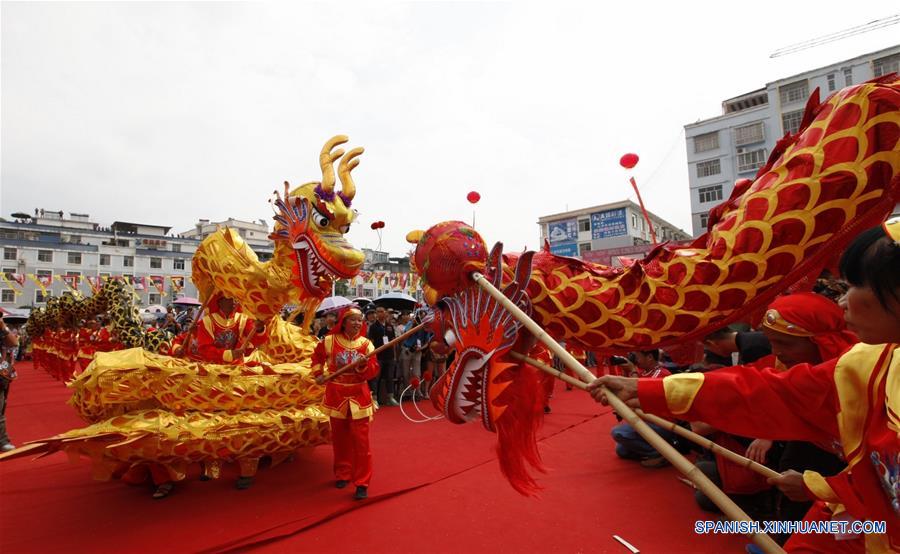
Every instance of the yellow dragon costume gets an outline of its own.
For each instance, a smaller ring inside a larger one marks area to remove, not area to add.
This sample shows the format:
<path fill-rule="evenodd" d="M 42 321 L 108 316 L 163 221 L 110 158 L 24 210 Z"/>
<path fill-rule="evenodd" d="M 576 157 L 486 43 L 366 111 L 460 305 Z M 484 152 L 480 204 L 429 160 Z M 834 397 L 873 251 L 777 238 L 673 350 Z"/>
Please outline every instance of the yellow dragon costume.
<path fill-rule="evenodd" d="M 328 419 L 320 409 L 324 389 L 310 377 L 310 358 L 317 339 L 278 316 L 284 304 L 297 304 L 304 317 L 311 317 L 323 298 L 330 294 L 334 279 L 353 277 L 361 267 L 365 256 L 343 238 L 356 216 L 351 204 L 356 191 L 351 174 L 363 149 L 355 148 L 346 153 L 338 147 L 349 139 L 338 135 L 327 142 L 319 155 L 323 181 L 308 183 L 291 190 L 286 181 L 283 196 L 275 192 L 276 224 L 271 237 L 276 243 L 273 259 L 263 263 L 234 230 L 222 229 L 203 240 L 192 259 L 194 281 L 204 302 L 219 293 L 239 301 L 244 313 L 266 323 L 267 340 L 241 365 L 222 365 L 192 362 L 159 354 L 140 348 L 97 354 L 91 365 L 68 385 L 73 389 L 72 404 L 90 426 L 31 443 L 4 455 L 0 459 L 64 450 L 71 456 L 85 455 L 91 459 L 95 478 L 107 479 L 135 464 L 153 462 L 165 466 L 173 480 L 183 479 L 189 464 L 201 461 L 208 476 L 216 477 L 223 462 L 238 462 L 242 475 L 253 475 L 260 459 L 269 456 L 274 464 L 288 457 L 295 449 L 329 442 Z M 341 188 L 337 192 L 334 165 L 337 160 Z"/>

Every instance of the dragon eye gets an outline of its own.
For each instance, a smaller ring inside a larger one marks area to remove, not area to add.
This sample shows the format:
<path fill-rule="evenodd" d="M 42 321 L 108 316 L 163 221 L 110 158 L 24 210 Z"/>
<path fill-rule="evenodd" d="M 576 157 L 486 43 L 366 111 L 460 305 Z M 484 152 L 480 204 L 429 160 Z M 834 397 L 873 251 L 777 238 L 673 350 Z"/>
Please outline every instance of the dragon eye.
<path fill-rule="evenodd" d="M 348 231 L 349 232 L 350 225 L 345 225 L 340 228 L 340 232 L 345 235 Z"/>
<path fill-rule="evenodd" d="M 328 226 L 330 222 L 330 220 L 316 208 L 313 208 L 312 211 L 313 212 L 312 217 L 315 223 L 320 227 L 324 228 Z"/>

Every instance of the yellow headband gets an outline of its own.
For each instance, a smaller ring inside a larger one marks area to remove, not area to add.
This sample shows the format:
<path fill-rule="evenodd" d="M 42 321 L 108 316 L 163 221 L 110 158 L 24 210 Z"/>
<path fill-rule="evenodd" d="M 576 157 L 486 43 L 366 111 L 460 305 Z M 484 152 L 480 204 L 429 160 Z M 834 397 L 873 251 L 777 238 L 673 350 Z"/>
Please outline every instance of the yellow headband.
<path fill-rule="evenodd" d="M 766 313 L 763 322 L 764 326 L 768 328 L 781 333 L 795 336 L 806 337 L 814 336 L 816 334 L 806 330 L 799 326 L 785 320 L 777 310 L 773 309 L 769 309 Z"/>
<path fill-rule="evenodd" d="M 883 227 L 886 233 L 891 239 L 895 245 L 900 246 L 900 216 L 895 216 L 890 218 L 884 222 Z"/>

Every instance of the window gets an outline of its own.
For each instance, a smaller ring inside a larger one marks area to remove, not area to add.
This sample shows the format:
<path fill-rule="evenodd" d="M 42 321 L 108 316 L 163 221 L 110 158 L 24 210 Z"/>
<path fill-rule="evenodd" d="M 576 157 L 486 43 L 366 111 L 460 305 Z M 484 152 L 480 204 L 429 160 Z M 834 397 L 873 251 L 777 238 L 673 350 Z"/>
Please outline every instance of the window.
<path fill-rule="evenodd" d="M 102 281 L 102 279 L 109 279 L 110 277 L 110 273 L 100 273 L 99 272 L 98 277 L 100 277 Z"/>
<path fill-rule="evenodd" d="M 52 263 L 53 259 L 53 251 L 49 250 L 38 250 L 38 261 Z"/>
<path fill-rule="evenodd" d="M 738 146 L 765 141 L 764 123 L 761 121 L 752 124 L 734 128 L 735 145 Z"/>
<path fill-rule="evenodd" d="M 73 271 L 67 271 L 65 276 L 66 278 L 65 280 L 68 284 L 77 289 L 81 281 L 81 273 Z"/>
<path fill-rule="evenodd" d="M 849 86 L 853 84 L 852 72 L 852 68 L 843 68 L 843 74 L 844 78 L 845 86 Z"/>
<path fill-rule="evenodd" d="M 631 216 L 632 225 L 632 229 L 636 230 L 640 230 L 640 224 L 641 220 L 638 218 L 636 214 L 632 213 Z"/>
<path fill-rule="evenodd" d="M 13 261 L 17 260 L 17 248 L 3 248 L 3 260 L 9 260 Z"/>
<path fill-rule="evenodd" d="M 69 240 L 70 243 L 75 244 L 81 244 L 81 236 L 79 235 L 70 235 Z"/>
<path fill-rule="evenodd" d="M 161 303 L 161 295 L 158 293 L 149 293 L 148 298 L 148 304 L 152 305 Z"/>
<path fill-rule="evenodd" d="M 153 269 L 161 269 L 162 267 L 162 259 L 158 257 L 151 257 L 150 260 L 150 268 Z"/>
<path fill-rule="evenodd" d="M 720 159 L 715 159 L 697 163 L 697 177 L 704 177 L 721 174 Z"/>
<path fill-rule="evenodd" d="M 2 289 L 2 292 L 0 292 L 0 302 L 5 303 L 11 303 L 15 302 L 15 293 L 13 289 Z"/>
<path fill-rule="evenodd" d="M 178 253 L 182 252 L 181 251 L 181 245 L 179 244 L 172 244 L 172 251 Z"/>
<path fill-rule="evenodd" d="M 786 104 L 804 101 L 808 96 L 808 84 L 806 80 L 785 85 L 779 88 L 780 100 L 782 104 Z"/>
<path fill-rule="evenodd" d="M 12 274 L 13 274 L 17 271 L 13 268 L 10 268 L 6 267 L 2 269 L 2 273 L 6 275 L 7 278 L 11 279 Z"/>
<path fill-rule="evenodd" d="M 99 257 L 99 265 L 103 266 L 107 266 L 111 265 L 111 256 L 108 254 L 100 254 Z"/>
<path fill-rule="evenodd" d="M 590 220 L 588 219 L 579 219 L 578 222 L 578 228 L 579 232 L 589 232 L 590 230 Z"/>
<path fill-rule="evenodd" d="M 700 203 L 704 203 L 717 201 L 721 201 L 723 197 L 723 185 L 716 185 L 714 186 L 699 188 L 698 191 L 699 199 Z"/>
<path fill-rule="evenodd" d="M 795 111 L 789 112 L 782 114 L 782 123 L 784 133 L 796 134 L 799 130 L 804 110 L 797 110 Z"/>
<path fill-rule="evenodd" d="M 707 213 L 702 213 L 704 214 L 700 214 L 700 226 L 702 229 L 706 229 L 708 225 L 709 214 Z"/>
<path fill-rule="evenodd" d="M 173 269 L 176 270 L 184 270 L 185 266 L 184 259 L 176 258 L 173 262 Z"/>
<path fill-rule="evenodd" d="M 877 59 L 873 61 L 873 72 L 875 77 L 879 77 L 891 73 L 900 72 L 900 54 L 896 54 L 883 58 Z"/>
<path fill-rule="evenodd" d="M 826 76 L 828 88 L 828 91 L 834 91 L 836 87 L 836 77 L 834 73 L 831 73 Z"/>
<path fill-rule="evenodd" d="M 698 153 L 717 149 L 719 146 L 718 133 L 717 131 L 696 136 L 693 138 L 694 144 L 694 152 Z"/>
<path fill-rule="evenodd" d="M 738 172 L 745 172 L 757 170 L 764 165 L 766 158 L 766 149 L 760 149 L 743 153 L 737 155 L 738 163 Z"/>
<path fill-rule="evenodd" d="M 133 267 L 134 265 L 134 257 L 132 256 L 123 256 L 123 266 L 126 267 Z"/>
<path fill-rule="evenodd" d="M 130 246 L 130 242 L 129 240 L 121 239 L 116 239 L 115 242 L 115 246 L 124 247 L 128 247 Z"/>
<path fill-rule="evenodd" d="M 35 292 L 34 303 L 39 304 L 46 303 L 47 299 L 49 299 L 52 295 L 52 291 L 48 290 L 45 295 L 40 289 L 36 289 Z"/>
<path fill-rule="evenodd" d="M 68 252 L 68 264 L 75 265 L 80 265 L 82 262 L 82 256 L 80 252 Z"/>
<path fill-rule="evenodd" d="M 51 277 L 52 279 L 53 274 L 53 270 L 37 270 L 36 272 L 36 276 L 39 277 Z"/>
<path fill-rule="evenodd" d="M 579 253 L 579 255 L 583 255 L 586 251 L 587 252 L 591 251 L 592 247 L 590 242 L 586 243 L 582 243 L 578 245 Z"/>

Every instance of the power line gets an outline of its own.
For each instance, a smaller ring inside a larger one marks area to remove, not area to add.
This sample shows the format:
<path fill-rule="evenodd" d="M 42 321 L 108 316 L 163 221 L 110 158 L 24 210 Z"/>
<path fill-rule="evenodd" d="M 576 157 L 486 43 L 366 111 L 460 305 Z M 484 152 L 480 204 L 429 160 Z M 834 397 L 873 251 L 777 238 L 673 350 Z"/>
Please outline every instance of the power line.
<path fill-rule="evenodd" d="M 843 39 L 900 23 L 900 14 L 896 14 L 888 17 L 874 20 L 865 24 L 860 25 L 790 45 L 779 49 L 770 55 L 770 58 L 775 58 Z"/>

